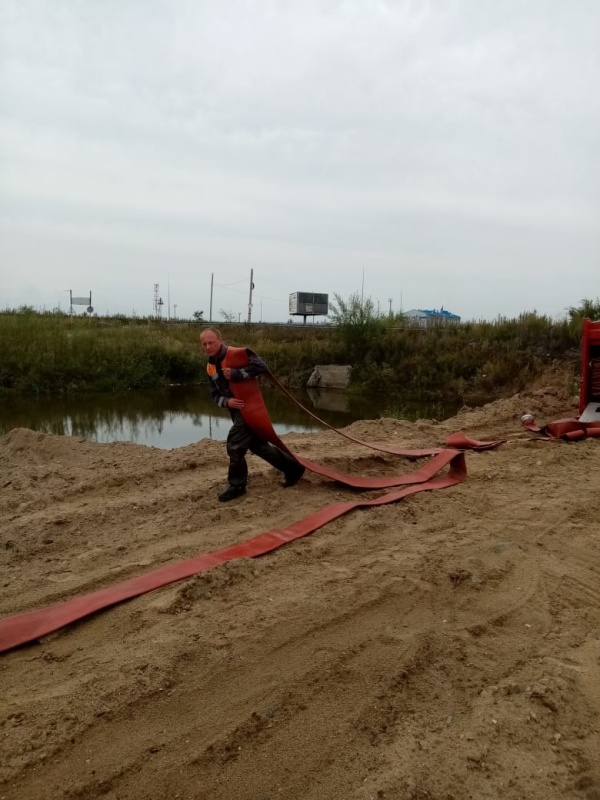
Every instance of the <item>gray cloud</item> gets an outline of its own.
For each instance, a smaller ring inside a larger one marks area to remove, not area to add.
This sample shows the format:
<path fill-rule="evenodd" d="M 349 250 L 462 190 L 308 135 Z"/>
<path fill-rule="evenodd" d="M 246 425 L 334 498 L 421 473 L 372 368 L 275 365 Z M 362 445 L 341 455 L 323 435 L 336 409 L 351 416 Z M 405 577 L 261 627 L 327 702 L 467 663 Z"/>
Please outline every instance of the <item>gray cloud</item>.
<path fill-rule="evenodd" d="M 287 294 L 299 290 L 347 294 L 362 287 L 385 307 L 392 296 L 395 307 L 445 307 L 469 319 L 534 309 L 554 316 L 583 297 L 600 294 L 600 171 L 597 150 L 600 116 L 598 100 L 600 9 L 594 0 L 496 0 L 437 0 L 433 2 L 300 2 L 123 2 L 83 3 L 72 0 L 5 0 L 0 9 L 0 209 L 1 305 L 58 305 L 62 289 L 94 290 L 99 311 L 150 313 L 153 283 L 168 284 L 180 316 L 207 306 L 211 273 L 223 285 L 215 306 L 246 313 L 244 281 L 254 267 L 257 297 L 265 319 L 287 319 Z"/>

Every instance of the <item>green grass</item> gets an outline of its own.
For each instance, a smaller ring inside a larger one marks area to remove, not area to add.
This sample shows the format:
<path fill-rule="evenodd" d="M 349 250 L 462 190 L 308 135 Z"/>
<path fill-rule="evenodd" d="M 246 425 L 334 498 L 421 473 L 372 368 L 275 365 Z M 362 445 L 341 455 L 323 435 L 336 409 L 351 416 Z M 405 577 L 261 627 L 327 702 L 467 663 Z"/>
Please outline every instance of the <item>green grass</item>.
<path fill-rule="evenodd" d="M 375 326 L 282 326 L 231 324 L 219 326 L 228 344 L 255 348 L 278 377 L 291 386 L 304 386 L 316 364 L 352 364 L 351 392 L 381 393 L 390 399 L 390 407 L 408 397 L 434 402 L 475 403 L 522 389 L 551 362 L 564 362 L 576 375 L 579 365 L 581 314 L 573 308 L 568 319 L 558 322 L 532 312 L 514 318 L 426 330 L 410 327 L 395 327 L 397 320 Z M 52 394 L 148 388 L 204 380 L 204 357 L 197 342 L 202 322 L 160 322 L 152 319 L 77 317 L 25 308 L 0 313 L 0 391 L 27 394 Z"/>

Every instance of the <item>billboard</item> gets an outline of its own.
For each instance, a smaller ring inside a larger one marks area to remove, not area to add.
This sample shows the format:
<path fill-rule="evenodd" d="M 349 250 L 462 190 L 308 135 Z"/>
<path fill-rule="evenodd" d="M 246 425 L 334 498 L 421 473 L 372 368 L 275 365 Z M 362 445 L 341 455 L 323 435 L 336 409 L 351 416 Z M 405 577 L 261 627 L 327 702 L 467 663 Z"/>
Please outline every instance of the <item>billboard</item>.
<path fill-rule="evenodd" d="M 322 315 L 326 316 L 328 313 L 328 294 L 308 292 L 295 292 L 290 294 L 289 299 L 289 315 L 311 316 Z"/>

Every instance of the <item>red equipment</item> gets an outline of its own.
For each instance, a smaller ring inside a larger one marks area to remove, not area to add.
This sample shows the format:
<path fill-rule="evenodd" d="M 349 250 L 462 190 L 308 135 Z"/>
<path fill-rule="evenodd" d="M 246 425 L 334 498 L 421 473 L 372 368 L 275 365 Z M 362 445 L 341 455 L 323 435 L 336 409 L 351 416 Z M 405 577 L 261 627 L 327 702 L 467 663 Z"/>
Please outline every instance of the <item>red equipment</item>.
<path fill-rule="evenodd" d="M 585 422 L 600 422 L 600 321 L 593 321 L 586 318 L 583 322 L 583 335 L 582 339 L 580 397 L 579 405 L 580 421 Z"/>

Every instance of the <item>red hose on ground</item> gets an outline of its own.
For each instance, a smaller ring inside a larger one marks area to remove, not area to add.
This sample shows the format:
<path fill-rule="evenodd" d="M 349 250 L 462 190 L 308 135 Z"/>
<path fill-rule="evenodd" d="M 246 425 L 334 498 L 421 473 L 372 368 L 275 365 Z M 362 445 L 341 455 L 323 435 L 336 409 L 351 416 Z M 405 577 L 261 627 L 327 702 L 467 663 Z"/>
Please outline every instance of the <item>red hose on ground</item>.
<path fill-rule="evenodd" d="M 34 641 L 67 625 L 111 606 L 199 573 L 236 558 L 260 556 L 296 539 L 311 533 L 353 509 L 391 503 L 415 493 L 446 488 L 462 482 L 466 476 L 465 456 L 459 449 L 488 449 L 502 442 L 477 442 L 460 433 L 452 435 L 448 443 L 453 449 L 436 448 L 411 450 L 364 443 L 346 434 L 342 435 L 369 448 L 410 458 L 433 457 L 415 472 L 406 475 L 377 478 L 344 475 L 328 467 L 294 456 L 310 471 L 353 488 L 369 490 L 404 486 L 373 499 L 362 499 L 332 504 L 283 529 L 266 532 L 240 544 L 165 566 L 106 588 L 47 607 L 14 615 L 0 619 L 0 653 Z M 237 397 L 244 400 L 243 416 L 253 429 L 267 440 L 288 452 L 289 448 L 281 441 L 273 429 L 258 384 L 253 380 L 231 384 Z M 228 363 L 234 366 L 232 359 L 238 349 L 229 348 Z M 442 475 L 438 474 L 446 466 L 449 470 Z M 239 356 L 245 355 L 245 350 L 240 349 Z"/>
<path fill-rule="evenodd" d="M 568 418 L 557 420 L 540 427 L 536 425 L 535 421 L 531 415 L 528 414 L 523 417 L 522 421 L 523 427 L 531 432 L 539 434 L 548 440 L 553 440 L 578 441 L 587 438 L 600 438 L 600 422 L 592 422 L 586 423 L 574 418 Z"/>

